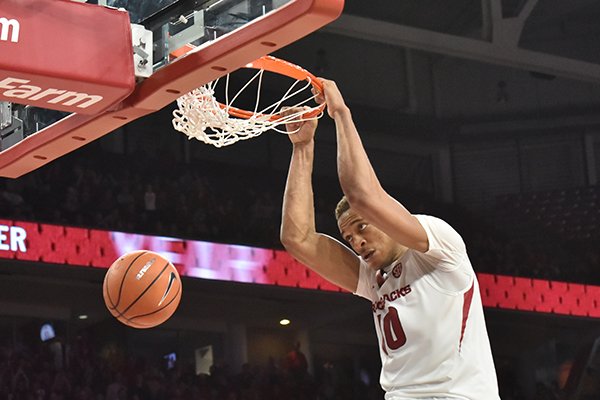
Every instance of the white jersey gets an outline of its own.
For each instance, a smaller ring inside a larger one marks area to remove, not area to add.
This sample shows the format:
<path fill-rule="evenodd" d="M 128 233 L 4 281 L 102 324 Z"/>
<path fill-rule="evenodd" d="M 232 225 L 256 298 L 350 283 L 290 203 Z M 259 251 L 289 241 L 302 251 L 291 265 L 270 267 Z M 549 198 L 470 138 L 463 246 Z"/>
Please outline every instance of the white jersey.
<path fill-rule="evenodd" d="M 497 380 L 484 318 L 478 283 L 461 237 L 449 224 L 435 217 L 416 215 L 427 234 L 430 248 L 425 254 L 410 249 L 390 267 L 385 281 L 379 288 L 374 271 L 362 260 L 359 281 L 356 294 L 371 301 L 382 361 L 381 386 L 386 391 L 385 400 L 397 400 L 440 397 L 454 399 L 485 400 L 499 400 Z"/>

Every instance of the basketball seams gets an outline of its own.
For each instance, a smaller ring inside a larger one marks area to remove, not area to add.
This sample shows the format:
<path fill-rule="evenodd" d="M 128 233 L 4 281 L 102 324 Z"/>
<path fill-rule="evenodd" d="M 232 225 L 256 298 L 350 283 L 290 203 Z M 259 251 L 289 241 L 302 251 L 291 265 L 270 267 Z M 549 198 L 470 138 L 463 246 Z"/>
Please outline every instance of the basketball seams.
<path fill-rule="evenodd" d="M 172 263 L 161 255 L 152 251 L 138 250 L 125 254 L 112 264 L 105 276 L 103 284 L 103 292 L 105 303 L 112 316 L 125 325 L 135 328 L 152 328 L 166 321 L 176 310 L 181 300 L 182 282 L 177 270 Z M 148 261 L 148 255 L 157 257 L 151 261 L 156 264 L 150 273 L 146 275 L 146 279 L 136 282 L 148 271 L 150 264 L 146 263 L 143 267 L 139 267 L 139 263 Z M 113 300 L 114 294 L 117 294 L 117 300 Z M 174 281 L 178 281 L 179 286 L 175 288 L 176 285 Z M 121 312 L 118 308 L 125 309 Z M 164 267 L 158 267 L 162 263 Z M 137 274 L 138 271 L 144 271 Z M 114 292 L 118 290 L 118 294 Z"/>
<path fill-rule="evenodd" d="M 131 268 L 138 259 L 142 256 L 148 252 L 144 251 L 134 258 L 123 275 L 119 288 L 119 293 L 116 304 L 114 306 L 116 310 L 117 305 L 118 306 L 121 299 L 122 290 L 127 276 Z"/>
<path fill-rule="evenodd" d="M 136 328 L 139 329 L 146 328 L 150 328 L 154 325 L 146 325 L 136 322 L 130 322 L 127 318 L 121 317 L 117 317 L 118 320 L 122 323 L 130 327 Z"/>
<path fill-rule="evenodd" d="M 104 279 L 103 286 L 103 290 L 105 293 L 105 299 L 107 299 L 109 301 L 110 305 L 109 310 L 112 306 L 112 309 L 116 309 L 116 305 L 114 304 L 110 295 L 108 281 L 108 277 Z M 110 270 L 109 270 L 107 274 L 110 274 Z"/>
<path fill-rule="evenodd" d="M 126 309 L 121 312 L 119 312 L 119 316 L 123 316 L 135 303 L 141 299 L 144 295 L 154 284 L 171 264 L 167 261 L 165 265 L 161 271 L 160 272 L 144 290 L 138 296 Z M 123 279 L 122 284 L 124 280 L 125 279 Z"/>
<path fill-rule="evenodd" d="M 126 325 L 134 328 L 141 329 L 145 329 L 152 328 L 156 326 L 155 324 L 145 324 L 138 322 L 132 322 L 127 319 L 123 317 L 122 317 L 118 319 Z"/>
<path fill-rule="evenodd" d="M 153 311 L 149 313 L 137 315 L 129 318 L 123 317 L 128 320 L 126 321 L 131 321 L 137 318 L 139 318 L 151 315 L 159 312 L 166 308 L 177 299 L 179 294 L 181 290 L 181 282 L 177 290 L 177 291 L 171 300 L 166 304 L 160 308 Z"/>

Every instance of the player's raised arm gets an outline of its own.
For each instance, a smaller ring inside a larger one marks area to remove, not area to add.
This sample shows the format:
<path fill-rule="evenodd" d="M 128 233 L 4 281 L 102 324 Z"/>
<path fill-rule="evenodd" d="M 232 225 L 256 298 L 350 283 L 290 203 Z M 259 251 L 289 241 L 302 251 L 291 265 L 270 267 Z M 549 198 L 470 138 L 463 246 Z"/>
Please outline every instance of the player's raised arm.
<path fill-rule="evenodd" d="M 399 243 L 407 247 L 423 252 L 428 251 L 428 241 L 426 232 L 416 218 L 401 204 L 389 195 L 382 187 L 374 171 L 366 153 L 350 112 L 339 90 L 333 81 L 323 80 L 324 95 L 329 115 L 334 119 L 336 127 L 337 143 L 337 157 L 338 175 L 342 189 L 352 209 Z"/>
<path fill-rule="evenodd" d="M 289 124 L 287 128 L 288 132 L 298 132 L 289 134 L 290 139 L 293 144 L 293 150 L 284 194 L 282 220 L 280 236 L 282 244 L 291 255 L 333 283 L 347 290 L 354 292 L 357 286 L 359 271 L 359 259 L 352 251 L 333 238 L 316 232 L 315 223 L 312 178 L 314 151 L 314 137 L 317 124 L 316 119 L 295 124 Z"/>

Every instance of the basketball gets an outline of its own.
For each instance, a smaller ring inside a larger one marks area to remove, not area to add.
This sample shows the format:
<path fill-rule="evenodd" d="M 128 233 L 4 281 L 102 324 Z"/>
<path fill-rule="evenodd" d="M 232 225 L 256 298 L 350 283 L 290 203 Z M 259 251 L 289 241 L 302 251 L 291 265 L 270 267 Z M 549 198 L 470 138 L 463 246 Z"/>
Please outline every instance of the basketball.
<path fill-rule="evenodd" d="M 124 254 L 111 265 L 105 276 L 103 286 L 103 297 L 106 305 L 111 314 L 121 322 L 128 326 L 141 329 L 155 327 L 166 321 L 178 307 L 181 298 L 182 286 L 178 272 L 171 262 L 159 254 L 151 251 L 140 250 Z"/>

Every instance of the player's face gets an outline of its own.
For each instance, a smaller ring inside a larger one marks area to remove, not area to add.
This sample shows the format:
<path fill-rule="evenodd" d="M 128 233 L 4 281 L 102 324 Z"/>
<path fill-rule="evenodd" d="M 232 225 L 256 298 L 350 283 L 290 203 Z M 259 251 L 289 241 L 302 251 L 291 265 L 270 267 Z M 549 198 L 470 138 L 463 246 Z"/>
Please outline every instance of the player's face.
<path fill-rule="evenodd" d="M 397 244 L 390 237 L 367 221 L 351 209 L 349 209 L 341 215 L 338 221 L 338 227 L 343 238 L 362 259 L 373 269 L 379 269 L 392 263 L 397 256 L 396 252 Z"/>

